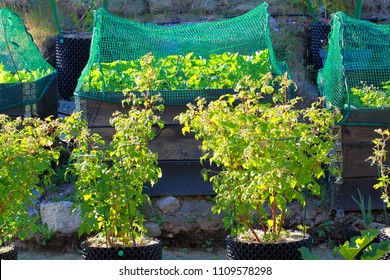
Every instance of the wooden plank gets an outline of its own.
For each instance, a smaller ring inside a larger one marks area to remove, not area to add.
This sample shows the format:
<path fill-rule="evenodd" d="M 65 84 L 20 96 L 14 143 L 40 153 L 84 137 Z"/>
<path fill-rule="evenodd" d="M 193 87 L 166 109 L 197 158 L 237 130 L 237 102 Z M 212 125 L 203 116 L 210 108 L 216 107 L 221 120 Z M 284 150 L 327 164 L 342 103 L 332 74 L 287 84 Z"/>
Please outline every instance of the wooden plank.
<path fill-rule="evenodd" d="M 350 144 L 346 144 L 342 146 L 343 164 L 343 178 L 354 178 L 365 177 L 378 176 L 377 170 L 375 166 L 371 166 L 369 162 L 366 161 L 367 158 L 372 155 L 373 150 L 372 149 L 373 145 L 368 143 L 354 143 Z"/>
<path fill-rule="evenodd" d="M 386 108 L 387 109 L 354 109 L 350 111 L 346 112 L 348 111 L 342 112 L 345 117 L 348 113 L 348 117 L 346 119 L 347 125 L 352 123 L 361 126 L 365 126 L 365 124 L 370 124 L 367 126 L 380 126 L 378 125 L 390 126 L 390 109 Z"/>
<path fill-rule="evenodd" d="M 144 193 L 147 193 L 151 196 L 183 195 L 215 195 L 211 183 L 203 179 L 201 172 L 204 167 L 209 168 L 209 166 L 203 166 L 197 161 L 188 162 L 184 161 L 160 161 L 159 165 L 162 170 L 162 176 L 153 188 L 146 188 Z"/>
<path fill-rule="evenodd" d="M 160 160 L 199 160 L 201 153 L 199 148 L 200 142 L 194 139 L 193 135 L 189 134 L 184 136 L 181 131 L 181 127 L 177 126 L 169 126 L 160 131 L 155 139 L 151 141 L 150 145 L 150 149 L 154 152 L 158 153 Z M 110 127 L 94 127 L 90 129 L 92 132 L 97 133 L 102 136 L 105 141 L 107 147 L 111 141 L 114 133 L 115 133 L 114 128 Z"/>
<path fill-rule="evenodd" d="M 383 209 L 383 202 L 380 198 L 381 194 L 381 191 L 373 188 L 373 187 L 377 182 L 377 177 L 365 177 L 363 178 L 350 178 L 344 179 L 343 184 L 339 185 L 332 183 L 332 203 L 331 208 L 336 210 L 353 211 L 358 211 L 360 210 L 357 204 L 352 197 L 354 197 L 359 201 L 358 188 L 366 201 L 370 195 L 373 210 L 379 210 Z"/>
<path fill-rule="evenodd" d="M 128 111 L 128 106 L 125 107 L 118 103 L 113 103 L 84 98 L 81 102 L 85 102 L 85 108 L 83 109 L 87 114 L 87 119 L 90 127 L 96 127 L 109 126 L 109 120 L 114 112 L 118 111 L 124 113 Z M 186 106 L 165 106 L 165 111 L 161 114 L 161 118 L 165 124 L 178 124 L 178 121 L 175 121 L 174 118 L 186 110 Z"/>
<path fill-rule="evenodd" d="M 373 139 L 379 136 L 374 130 L 379 128 L 379 127 L 357 126 L 343 126 L 342 129 L 342 142 L 343 144 L 354 143 L 358 143 L 362 142 L 367 143 L 372 143 Z"/>
<path fill-rule="evenodd" d="M 13 108 L 4 110 L 0 110 L 0 114 L 4 114 L 10 116 L 12 118 L 20 117 L 24 116 L 24 106 L 20 106 Z"/>
<path fill-rule="evenodd" d="M 343 166 L 343 177 L 348 178 L 353 178 L 377 176 L 377 170 L 375 166 L 372 166 L 365 160 L 373 154 L 373 149 L 374 145 L 372 142 L 372 140 L 380 136 L 374 130 L 380 127 L 360 126 L 343 126 L 342 129 L 342 144 Z M 390 147 L 388 147 L 388 151 L 390 151 Z M 386 126 L 381 128 L 386 129 Z"/>
<path fill-rule="evenodd" d="M 153 152 L 157 152 L 160 160 L 199 160 L 201 153 L 199 146 L 201 145 L 200 141 L 195 140 L 193 135 L 189 134 L 183 135 L 181 131 L 181 127 L 177 126 L 170 126 L 163 129 L 159 134 L 150 144 L 150 148 Z"/>
<path fill-rule="evenodd" d="M 57 79 L 57 75 L 48 86 L 47 90 L 38 102 L 30 106 L 29 105 L 25 106 L 19 106 L 9 109 L 4 110 L 0 110 L 0 113 L 8 115 L 13 118 L 26 116 L 26 110 L 33 116 L 44 118 L 51 116 L 56 117 L 58 116 L 58 98 Z M 33 83 L 29 83 L 25 85 L 34 85 L 34 87 L 30 87 L 29 91 L 38 90 Z M 32 92 L 31 95 L 35 95 L 35 92 Z"/>

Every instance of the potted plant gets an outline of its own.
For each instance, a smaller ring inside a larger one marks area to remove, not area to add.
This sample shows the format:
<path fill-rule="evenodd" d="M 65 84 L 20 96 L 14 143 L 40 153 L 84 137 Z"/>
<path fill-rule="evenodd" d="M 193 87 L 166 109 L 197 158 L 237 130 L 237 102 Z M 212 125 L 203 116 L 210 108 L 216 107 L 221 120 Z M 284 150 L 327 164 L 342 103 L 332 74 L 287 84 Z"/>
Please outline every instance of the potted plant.
<path fill-rule="evenodd" d="M 80 206 L 83 219 L 79 233 L 96 234 L 83 243 L 83 258 L 88 259 L 162 259 L 162 242 L 148 237 L 144 225 L 144 216 L 140 208 L 145 203 L 150 201 L 149 196 L 144 192 L 144 188 L 153 186 L 162 175 L 157 163 L 158 155 L 149 150 L 149 143 L 156 135 L 155 127 L 163 128 L 163 123 L 157 113 L 163 111 L 164 107 L 159 95 L 151 95 L 149 90 L 156 77 L 156 73 L 149 60 L 145 59 L 143 63 L 143 71 L 137 79 L 139 94 L 127 93 L 128 97 L 123 103 L 130 105 L 127 113 L 115 112 L 109 121 L 115 130 L 112 140 L 106 150 L 101 148 L 104 144 L 101 136 L 97 134 L 91 134 L 88 128 L 87 122 L 82 116 L 81 112 L 74 113 L 75 125 L 70 126 L 66 135 L 67 140 L 74 139 L 74 149 L 71 155 L 72 168 L 67 171 L 78 177 L 75 183 L 76 192 L 79 202 L 75 206 Z"/>
<path fill-rule="evenodd" d="M 53 167 L 58 160 L 60 151 L 53 146 L 56 136 L 54 132 L 55 121 L 27 118 L 23 119 L 19 118 L 13 120 L 9 117 L 5 115 L 0 115 L 0 196 L 0 259 L 17 259 L 17 250 L 13 244 L 14 238 L 25 239 L 40 230 L 40 226 L 37 222 L 37 216 L 30 216 L 27 211 L 27 207 L 34 204 L 36 191 L 39 191 L 43 184 L 48 184 L 54 172 Z"/>
<path fill-rule="evenodd" d="M 273 78 L 270 73 L 255 79 L 247 76 L 237 85 L 235 94 L 229 94 L 207 104 L 204 99 L 199 99 L 196 105 L 188 104 L 188 110 L 177 117 L 183 126 L 183 133 L 193 132 L 196 138 L 202 140 L 201 148 L 204 154 L 201 159 L 217 167 L 216 170 L 205 170 L 204 177 L 212 182 L 215 193 L 215 206 L 211 209 L 218 214 L 224 213 L 223 221 L 226 229 L 230 229 L 230 234 L 227 238 L 228 257 L 234 259 L 300 259 L 298 248 L 302 246 L 311 246 L 311 237 L 304 231 L 293 231 L 284 229 L 284 222 L 289 213 L 289 204 L 296 201 L 305 206 L 305 193 L 319 194 L 321 188 L 317 180 L 326 175 L 324 168 L 333 161 L 329 154 L 334 142 L 333 131 L 334 113 L 321 107 L 320 102 L 315 103 L 309 108 L 298 109 L 299 98 L 287 100 L 286 93 L 292 82 L 285 76 Z M 272 93 L 272 102 L 264 102 L 265 95 Z M 292 245 L 292 249 L 285 250 L 288 245 Z"/>

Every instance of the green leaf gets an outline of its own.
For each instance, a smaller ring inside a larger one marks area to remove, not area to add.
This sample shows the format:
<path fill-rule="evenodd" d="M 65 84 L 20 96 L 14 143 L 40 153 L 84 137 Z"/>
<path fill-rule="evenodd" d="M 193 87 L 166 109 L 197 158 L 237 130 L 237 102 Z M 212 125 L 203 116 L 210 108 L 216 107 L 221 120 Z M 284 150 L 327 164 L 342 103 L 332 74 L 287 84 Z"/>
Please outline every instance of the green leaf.
<path fill-rule="evenodd" d="M 361 258 L 363 260 L 377 260 L 389 252 L 390 252 L 390 240 L 386 240 L 379 243 L 372 243 L 365 251 Z"/>
<path fill-rule="evenodd" d="M 191 128 L 188 126 L 183 126 L 182 129 L 182 134 L 185 135 L 186 133 L 190 133 L 191 132 Z"/>
<path fill-rule="evenodd" d="M 297 250 L 300 251 L 302 259 L 305 260 L 319 260 L 320 258 L 316 255 L 312 253 L 311 252 L 308 248 L 304 247 L 302 247 Z"/>

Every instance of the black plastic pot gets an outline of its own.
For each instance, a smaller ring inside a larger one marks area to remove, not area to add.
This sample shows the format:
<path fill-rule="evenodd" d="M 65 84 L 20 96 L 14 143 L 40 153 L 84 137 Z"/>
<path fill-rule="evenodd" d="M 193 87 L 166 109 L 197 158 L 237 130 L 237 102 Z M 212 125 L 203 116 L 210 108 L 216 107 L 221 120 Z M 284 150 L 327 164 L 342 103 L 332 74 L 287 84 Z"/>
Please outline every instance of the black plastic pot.
<path fill-rule="evenodd" d="M 94 247 L 90 247 L 85 241 L 82 245 L 82 258 L 86 260 L 162 260 L 162 241 L 156 241 L 159 243 L 145 246 L 125 247 L 102 248 Z"/>
<path fill-rule="evenodd" d="M 17 249 L 15 247 L 11 247 L 13 248 L 9 251 L 2 253 L 0 253 L 0 260 L 17 260 L 18 258 L 17 253 Z"/>
<path fill-rule="evenodd" d="M 313 64 L 315 70 L 317 71 L 322 68 L 323 68 L 324 64 L 323 63 L 323 59 L 320 55 L 320 49 L 323 49 L 327 44 L 328 46 L 328 38 L 331 28 L 329 24 L 326 24 L 319 23 L 315 24 L 311 24 L 310 26 L 311 44 L 311 64 Z"/>
<path fill-rule="evenodd" d="M 227 255 L 228 259 L 233 260 L 301 260 L 301 254 L 298 250 L 299 248 L 304 247 L 311 249 L 313 242 L 311 235 L 306 234 L 304 239 L 292 242 L 268 243 L 251 243 L 241 242 L 230 236 L 228 236 L 226 240 L 227 246 Z"/>
<path fill-rule="evenodd" d="M 390 227 L 385 227 L 387 228 L 382 228 L 380 233 L 379 236 L 379 240 L 381 241 L 390 240 Z M 380 260 L 390 260 L 390 251 L 380 258 Z"/>
<path fill-rule="evenodd" d="M 56 69 L 58 72 L 58 88 L 60 99 L 67 100 L 71 100 L 79 78 L 88 61 L 90 53 L 90 47 L 92 39 L 92 33 L 88 32 L 63 32 L 62 37 L 60 35 L 56 35 L 55 39 L 56 51 Z"/>

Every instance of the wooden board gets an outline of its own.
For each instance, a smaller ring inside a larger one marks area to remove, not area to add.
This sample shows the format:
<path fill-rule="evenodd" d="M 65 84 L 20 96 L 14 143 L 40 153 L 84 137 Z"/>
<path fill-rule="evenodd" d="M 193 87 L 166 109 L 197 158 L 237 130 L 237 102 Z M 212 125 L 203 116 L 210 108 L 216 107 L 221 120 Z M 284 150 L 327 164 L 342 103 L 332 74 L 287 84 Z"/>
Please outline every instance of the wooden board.
<path fill-rule="evenodd" d="M 163 130 L 157 132 L 158 135 L 150 144 L 151 151 L 159 153 L 159 160 L 199 160 L 201 154 L 199 148 L 200 142 L 195 140 L 192 134 L 184 136 L 181 131 L 181 124 L 176 120 L 174 118 L 186 110 L 186 106 L 165 106 L 165 109 L 161 116 L 165 126 Z M 113 128 L 110 126 L 109 121 L 113 113 L 117 111 L 124 113 L 128 111 L 128 107 L 124 107 L 122 104 L 105 102 L 84 98 L 80 98 L 74 106 L 84 111 L 88 121 L 88 125 L 92 132 L 97 133 L 102 136 L 105 141 L 107 147 L 110 143 L 115 132 Z"/>
<path fill-rule="evenodd" d="M 342 129 L 342 142 L 343 144 L 356 143 L 372 143 L 373 139 L 379 136 L 374 130 L 379 128 L 381 127 L 373 126 L 343 126 Z M 382 127 L 382 129 L 387 129 L 384 127 Z"/>
<path fill-rule="evenodd" d="M 160 161 L 159 164 L 162 170 L 162 177 L 153 188 L 146 188 L 144 192 L 152 196 L 182 195 L 215 195 L 211 183 L 204 180 L 201 174 L 202 168 L 209 168 L 209 166 L 204 166 L 199 163 L 199 161 Z"/>
<path fill-rule="evenodd" d="M 372 155 L 374 145 L 371 141 L 380 135 L 373 130 L 380 128 L 380 127 L 368 126 L 344 126 L 342 129 L 342 145 L 343 167 L 343 178 L 352 178 L 369 177 L 378 176 L 377 168 L 365 160 Z M 381 127 L 383 129 L 386 129 L 386 127 Z"/>
<path fill-rule="evenodd" d="M 351 144 L 346 144 L 342 146 L 343 164 L 343 178 L 352 178 L 369 177 L 378 176 L 377 168 L 365 160 L 372 155 L 372 151 L 373 145 L 368 143 L 355 143 Z"/>
<path fill-rule="evenodd" d="M 88 122 L 90 127 L 101 127 L 110 126 L 109 121 L 113 113 L 117 111 L 124 113 L 128 111 L 128 107 L 125 107 L 118 103 L 113 103 L 84 98 L 80 98 L 77 102 L 80 104 L 76 104 L 76 108 L 79 108 L 85 112 L 87 117 Z M 173 119 L 181 113 L 181 112 L 185 112 L 186 108 L 185 106 L 165 106 L 165 111 L 161 114 L 161 118 L 166 125 L 175 124 L 179 124 L 179 122 Z"/>
<path fill-rule="evenodd" d="M 344 178 L 343 184 L 339 185 L 332 183 L 332 193 L 331 195 L 332 199 L 331 208 L 336 210 L 353 211 L 360 211 L 358 204 L 354 201 L 352 197 L 354 197 L 359 200 L 358 188 L 364 197 L 366 202 L 369 196 L 371 197 L 372 209 L 375 210 L 379 210 L 383 209 L 383 202 L 380 198 L 381 194 L 380 190 L 377 190 L 372 187 L 377 183 L 377 177 L 367 177 L 363 178 Z"/>
<path fill-rule="evenodd" d="M 158 153 L 159 160 L 199 160 L 201 153 L 199 148 L 200 142 L 194 139 L 193 135 L 189 134 L 183 135 L 181 131 L 181 127 L 177 126 L 168 126 L 159 132 L 157 137 L 151 141 L 150 145 L 150 149 L 154 152 Z M 107 147 L 111 141 L 113 134 L 115 133 L 114 128 L 110 127 L 95 127 L 91 128 L 91 132 L 97 133 L 102 136 L 105 141 Z"/>
<path fill-rule="evenodd" d="M 0 113 L 8 115 L 14 118 L 18 117 L 33 116 L 44 118 L 51 116 L 55 118 L 58 116 L 58 81 L 56 75 L 50 84 L 49 84 L 43 97 L 39 101 L 39 102 L 30 106 L 29 105 L 25 106 L 19 106 L 9 109 L 4 110 L 0 110 Z"/>

